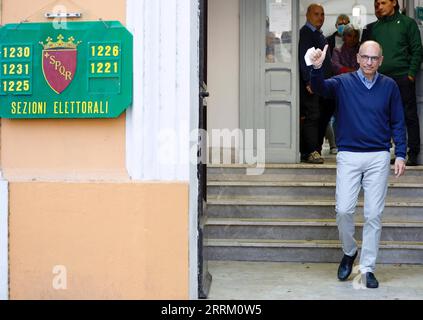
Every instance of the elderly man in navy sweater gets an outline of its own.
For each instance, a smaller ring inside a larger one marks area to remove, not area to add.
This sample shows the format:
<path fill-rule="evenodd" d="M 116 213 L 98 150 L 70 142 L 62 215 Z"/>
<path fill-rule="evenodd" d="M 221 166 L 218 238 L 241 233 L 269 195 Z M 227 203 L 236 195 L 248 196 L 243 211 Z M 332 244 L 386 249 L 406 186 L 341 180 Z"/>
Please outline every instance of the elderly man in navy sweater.
<path fill-rule="evenodd" d="M 360 270 L 363 282 L 368 288 L 377 288 L 379 284 L 374 274 L 382 227 L 381 219 L 384 208 L 388 185 L 388 179 L 390 168 L 390 150 L 392 137 L 396 145 L 395 175 L 398 179 L 405 172 L 406 142 L 406 130 L 402 102 L 398 86 L 394 80 L 377 72 L 383 61 L 382 48 L 376 41 L 366 41 L 360 48 L 357 58 L 360 68 L 357 72 L 345 74 L 324 80 L 321 69 L 327 50 L 327 45 L 323 51 L 318 49 L 310 55 L 313 66 L 311 73 L 311 85 L 313 91 L 323 96 L 335 98 L 337 103 L 336 109 L 337 125 L 336 139 L 339 152 L 337 158 L 336 205 L 338 230 L 343 247 L 344 255 L 338 270 L 338 278 L 342 281 L 347 280 L 351 273 L 354 261 L 358 254 L 358 248 L 354 236 L 354 215 L 360 188 L 364 188 L 364 219 L 363 240 L 360 261 Z"/>

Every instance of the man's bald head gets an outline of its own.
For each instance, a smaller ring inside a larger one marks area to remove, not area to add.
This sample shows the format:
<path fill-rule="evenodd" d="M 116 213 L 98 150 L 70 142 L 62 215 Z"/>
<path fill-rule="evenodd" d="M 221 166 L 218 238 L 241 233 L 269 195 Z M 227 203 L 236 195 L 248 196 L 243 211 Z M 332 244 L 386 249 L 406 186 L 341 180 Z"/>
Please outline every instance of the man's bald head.
<path fill-rule="evenodd" d="M 322 5 L 321 4 L 313 3 L 309 5 L 307 9 L 307 15 L 313 10 L 317 8 L 319 8 L 323 10 L 324 12 L 324 9 Z"/>
<path fill-rule="evenodd" d="M 381 46 L 378 42 L 370 40 L 368 41 L 366 41 L 360 46 L 359 53 L 361 53 L 367 49 L 369 47 L 373 48 L 374 47 L 378 48 L 378 52 L 379 52 L 378 56 L 383 56 L 383 50 Z"/>
<path fill-rule="evenodd" d="M 317 29 L 320 30 L 323 25 L 325 18 L 324 10 L 323 6 L 319 4 L 313 3 L 314 4 L 310 4 L 307 10 L 307 21 Z"/>

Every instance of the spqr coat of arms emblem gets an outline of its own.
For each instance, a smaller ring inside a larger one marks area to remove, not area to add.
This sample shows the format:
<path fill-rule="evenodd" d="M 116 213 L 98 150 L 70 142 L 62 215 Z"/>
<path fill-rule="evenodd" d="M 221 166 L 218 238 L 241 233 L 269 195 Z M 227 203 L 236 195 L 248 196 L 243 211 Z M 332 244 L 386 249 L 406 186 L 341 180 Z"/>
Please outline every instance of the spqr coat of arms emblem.
<path fill-rule="evenodd" d="M 40 44 L 44 47 L 42 57 L 42 66 L 44 77 L 49 85 L 57 94 L 61 94 L 70 84 L 74 80 L 77 63 L 77 47 L 82 41 L 75 42 L 74 37 L 69 37 L 67 41 L 64 41 L 63 35 L 59 34 L 55 43 L 51 37 L 46 38 L 46 43 L 40 42 Z"/>

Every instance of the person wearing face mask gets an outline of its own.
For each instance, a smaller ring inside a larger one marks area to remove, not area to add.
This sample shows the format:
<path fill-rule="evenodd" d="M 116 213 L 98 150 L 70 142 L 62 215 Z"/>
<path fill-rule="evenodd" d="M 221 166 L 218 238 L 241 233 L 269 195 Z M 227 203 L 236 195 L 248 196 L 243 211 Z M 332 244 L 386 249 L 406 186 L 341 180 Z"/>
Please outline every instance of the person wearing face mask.
<path fill-rule="evenodd" d="M 337 17 L 337 21 L 335 25 L 336 29 L 337 29 L 331 36 L 327 37 L 327 41 L 329 46 L 329 51 L 332 56 L 333 53 L 334 48 L 341 48 L 343 44 L 343 32 L 345 28 L 345 26 L 349 24 L 350 23 L 350 19 L 347 14 L 342 14 Z"/>
<path fill-rule="evenodd" d="M 335 74 L 338 75 L 344 73 L 353 72 L 359 69 L 359 65 L 357 61 L 357 54 L 359 50 L 359 43 L 360 31 L 352 25 L 347 25 L 344 30 L 343 36 L 344 40 L 344 45 L 340 48 L 335 48 L 333 52 L 332 59 L 332 66 Z"/>

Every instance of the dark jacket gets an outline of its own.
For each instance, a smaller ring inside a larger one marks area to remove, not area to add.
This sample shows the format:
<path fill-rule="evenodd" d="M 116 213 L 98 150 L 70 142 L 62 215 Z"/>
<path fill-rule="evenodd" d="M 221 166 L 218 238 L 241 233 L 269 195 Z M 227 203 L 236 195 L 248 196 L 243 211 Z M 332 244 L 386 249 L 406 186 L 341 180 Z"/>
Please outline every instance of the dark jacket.
<path fill-rule="evenodd" d="M 329 46 L 329 50 L 331 55 L 333 55 L 333 51 L 336 45 L 336 41 L 337 31 L 331 35 L 330 36 L 326 38 Z"/>
<path fill-rule="evenodd" d="M 301 84 L 307 86 L 310 82 L 310 73 L 312 69 L 312 66 L 307 66 L 305 62 L 304 57 L 308 49 L 313 48 L 320 48 L 322 51 L 327 43 L 326 39 L 321 32 L 317 30 L 313 32 L 306 24 L 300 29 L 299 50 L 299 57 Z M 328 53 L 323 64 L 323 67 L 325 78 L 328 78 L 332 76 L 331 60 L 331 56 L 329 52 Z"/>
<path fill-rule="evenodd" d="M 397 11 L 393 16 L 381 18 L 374 25 L 372 29 L 372 39 L 378 42 L 382 46 L 384 59 L 383 64 L 378 71 L 391 77 L 400 77 L 411 76 L 415 77 L 417 73 L 420 69 L 420 65 L 422 61 L 422 45 L 420 33 L 418 26 L 415 20 L 402 14 Z"/>
<path fill-rule="evenodd" d="M 361 43 L 364 43 L 365 41 L 372 40 L 372 31 L 373 27 L 376 23 L 378 21 L 375 21 L 365 26 L 365 28 L 363 30 L 361 39 Z"/>

